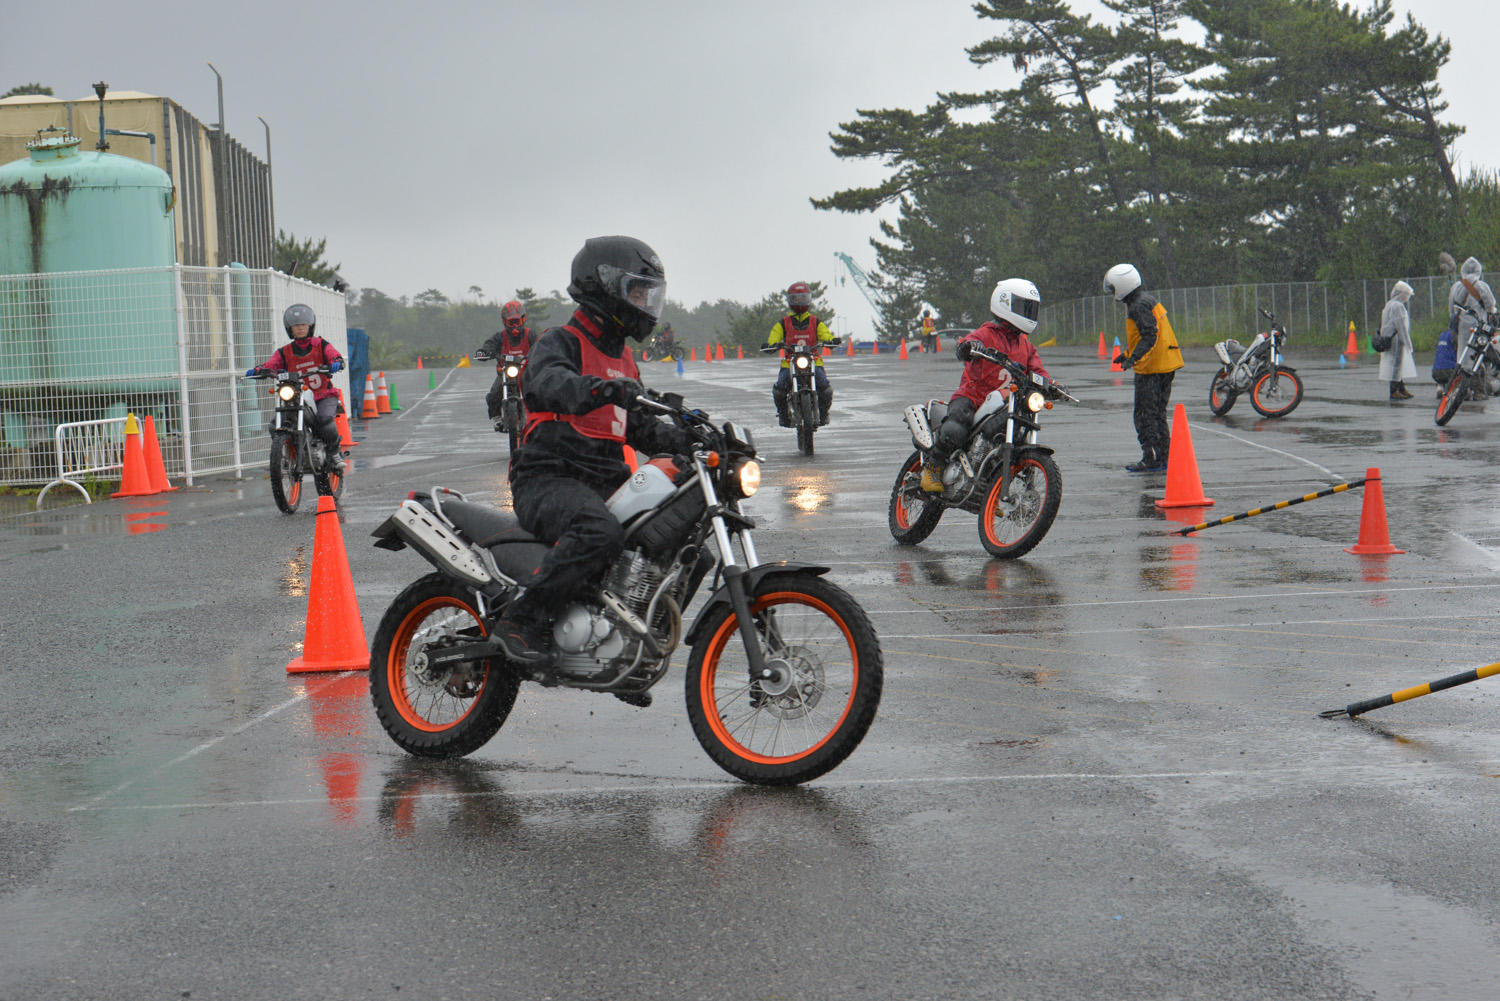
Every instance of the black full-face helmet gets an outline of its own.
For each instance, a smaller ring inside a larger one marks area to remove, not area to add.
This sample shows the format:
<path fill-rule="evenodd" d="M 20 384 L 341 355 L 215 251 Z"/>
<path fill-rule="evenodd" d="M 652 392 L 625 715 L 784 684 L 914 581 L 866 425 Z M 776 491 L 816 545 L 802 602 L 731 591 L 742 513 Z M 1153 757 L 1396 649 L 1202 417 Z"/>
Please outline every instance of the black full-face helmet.
<path fill-rule="evenodd" d="M 625 236 L 608 236 L 588 239 L 573 260 L 568 294 L 577 302 L 591 308 L 619 326 L 625 334 L 637 340 L 646 338 L 660 319 L 665 303 L 665 274 L 659 256 L 645 242 Z"/>
<path fill-rule="evenodd" d="M 302 324 L 308 325 L 308 337 L 312 336 L 316 327 L 316 316 L 312 308 L 304 304 L 298 303 L 290 306 L 284 311 L 283 318 L 284 328 L 289 338 L 293 336 L 292 329 L 295 325 Z"/>

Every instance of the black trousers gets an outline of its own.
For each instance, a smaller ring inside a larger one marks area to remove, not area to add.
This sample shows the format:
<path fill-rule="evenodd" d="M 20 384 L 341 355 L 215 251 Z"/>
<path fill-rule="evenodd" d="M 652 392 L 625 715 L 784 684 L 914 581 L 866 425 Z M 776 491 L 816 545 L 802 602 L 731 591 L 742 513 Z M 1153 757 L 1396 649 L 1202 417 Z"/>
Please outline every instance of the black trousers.
<path fill-rule="evenodd" d="M 1174 372 L 1148 374 L 1136 373 L 1134 377 L 1134 425 L 1144 458 L 1164 463 L 1169 455 L 1170 433 L 1166 415 L 1169 403 Z"/>
<path fill-rule="evenodd" d="M 597 580 L 623 548 L 624 530 L 604 502 L 607 494 L 579 479 L 546 474 L 526 477 L 512 485 L 514 509 L 522 527 L 552 547 L 532 577 L 519 582 L 528 588 L 528 600 L 553 615 L 563 603 Z"/>
<path fill-rule="evenodd" d="M 934 435 L 935 441 L 931 456 L 940 463 L 946 462 L 953 452 L 962 447 L 969 434 L 977 407 L 967 397 L 959 396 L 950 403 L 947 415 Z"/>
<path fill-rule="evenodd" d="M 492 421 L 500 417 L 502 408 L 504 387 L 504 376 L 498 373 L 485 398 L 487 406 L 488 417 Z"/>

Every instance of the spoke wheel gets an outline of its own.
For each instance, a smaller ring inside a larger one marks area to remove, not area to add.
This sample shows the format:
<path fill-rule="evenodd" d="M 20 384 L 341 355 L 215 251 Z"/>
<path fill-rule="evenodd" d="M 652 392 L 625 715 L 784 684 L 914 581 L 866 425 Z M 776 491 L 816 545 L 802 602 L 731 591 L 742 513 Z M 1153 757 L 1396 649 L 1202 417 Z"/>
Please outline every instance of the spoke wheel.
<path fill-rule="evenodd" d="M 287 514 L 292 514 L 297 510 L 301 496 L 302 473 L 296 441 L 288 435 L 277 435 L 272 438 L 270 451 L 269 470 L 272 495 L 278 509 Z"/>
<path fill-rule="evenodd" d="M 1015 558 L 1027 553 L 1042 540 L 1056 517 L 1060 504 L 1062 489 L 1061 473 L 1052 457 L 1044 453 L 1032 453 L 1022 456 L 1013 463 L 1007 494 L 1001 497 L 1001 483 L 998 478 L 988 491 L 979 516 L 978 529 L 982 545 L 990 555 L 1000 558 Z"/>
<path fill-rule="evenodd" d="M 1469 394 L 1469 376 L 1460 370 L 1453 374 L 1438 401 L 1435 416 L 1435 423 L 1439 426 L 1444 426 L 1454 417 Z"/>
<path fill-rule="evenodd" d="M 506 401 L 506 422 L 508 434 L 509 453 L 514 454 L 519 447 L 524 420 L 523 409 L 519 401 L 512 399 Z"/>
<path fill-rule="evenodd" d="M 1262 374 L 1253 383 L 1251 393 L 1251 405 L 1261 414 L 1267 417 L 1283 417 L 1292 412 L 1301 401 L 1303 393 L 1303 383 L 1296 373 L 1284 368 L 1276 368 Z"/>
<path fill-rule="evenodd" d="M 920 451 L 914 451 L 903 464 L 893 485 L 888 512 L 888 526 L 895 541 L 902 545 L 916 545 L 926 539 L 935 528 L 943 513 L 943 506 L 936 495 L 924 493 L 920 485 L 924 460 Z"/>
<path fill-rule="evenodd" d="M 874 720 L 883 685 L 883 665 L 878 640 L 867 616 L 850 595 L 831 583 L 809 574 L 778 574 L 763 579 L 750 605 L 771 679 L 752 683 L 737 620 L 728 604 L 717 606 L 698 634 L 687 668 L 686 693 L 688 715 L 700 743 L 717 764 L 741 780 L 765 785 L 789 785 L 811 780 L 839 765 L 858 745 Z"/>
<path fill-rule="evenodd" d="M 1233 406 L 1237 398 L 1237 391 L 1233 387 L 1231 379 L 1231 369 L 1227 367 L 1221 367 L 1214 377 L 1211 384 L 1209 400 L 1212 413 L 1217 416 L 1221 416 L 1227 413 Z"/>
<path fill-rule="evenodd" d="M 413 755 L 444 758 L 463 756 L 482 746 L 500 729 L 514 705 L 520 678 L 502 656 L 435 669 L 429 664 L 429 654 L 458 642 L 471 642 L 487 634 L 464 587 L 436 572 L 411 584 L 396 598 L 379 623 L 371 653 L 371 696 L 379 721 L 395 743 Z"/>

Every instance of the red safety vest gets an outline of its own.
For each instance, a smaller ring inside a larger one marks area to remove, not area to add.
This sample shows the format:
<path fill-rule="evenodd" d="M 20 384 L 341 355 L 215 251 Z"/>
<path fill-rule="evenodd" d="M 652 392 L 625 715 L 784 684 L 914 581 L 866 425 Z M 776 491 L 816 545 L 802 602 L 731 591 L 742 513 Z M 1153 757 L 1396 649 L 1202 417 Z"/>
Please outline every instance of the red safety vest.
<path fill-rule="evenodd" d="M 789 314 L 781 319 L 781 323 L 784 335 L 784 342 L 791 347 L 800 344 L 815 347 L 819 346 L 818 331 L 820 320 L 816 315 L 809 313 L 805 321 L 805 328 L 797 327 L 793 316 Z"/>
<path fill-rule="evenodd" d="M 517 340 L 514 344 L 508 336 L 508 330 L 501 330 L 501 348 L 503 354 L 511 354 L 528 355 L 531 345 L 530 328 L 522 327 Z M 500 364 L 497 360 L 497 369 Z"/>
<path fill-rule="evenodd" d="M 624 444 L 628 413 L 623 406 L 607 404 L 581 414 L 569 414 L 541 411 L 532 413 L 525 429 L 526 436 L 539 424 L 546 421 L 561 421 L 569 424 L 578 432 L 588 437 L 615 441 Z M 581 350 L 581 374 L 606 379 L 627 378 L 639 381 L 640 375 L 628 346 L 619 358 L 610 357 L 598 349 L 584 333 L 571 323 L 559 328 L 577 337 Z M 574 321 L 589 328 L 594 334 L 599 332 L 587 317 L 575 314 Z"/>
<path fill-rule="evenodd" d="M 293 344 L 283 345 L 278 351 L 285 369 L 289 372 L 301 374 L 316 368 L 329 365 L 329 360 L 326 341 L 315 335 L 310 338 L 312 342 L 311 349 L 304 355 L 298 355 L 292 350 Z M 334 392 L 331 381 L 322 374 L 303 375 L 304 384 L 314 392 L 315 399 L 320 399 Z"/>

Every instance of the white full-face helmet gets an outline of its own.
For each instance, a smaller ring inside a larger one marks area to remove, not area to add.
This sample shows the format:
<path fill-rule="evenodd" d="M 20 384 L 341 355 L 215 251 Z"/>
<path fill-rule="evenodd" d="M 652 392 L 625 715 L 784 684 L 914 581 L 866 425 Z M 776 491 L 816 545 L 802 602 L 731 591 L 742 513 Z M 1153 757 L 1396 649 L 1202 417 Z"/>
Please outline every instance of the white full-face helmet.
<path fill-rule="evenodd" d="M 1008 278 L 997 283 L 990 300 L 990 310 L 995 319 L 1004 320 L 1028 335 L 1036 329 L 1039 320 L 1040 294 L 1032 281 L 1016 278 Z"/>
<path fill-rule="evenodd" d="M 1111 293 L 1116 301 L 1122 301 L 1132 292 L 1141 286 L 1142 280 L 1139 272 L 1135 266 L 1127 263 L 1121 263 L 1109 269 L 1106 274 L 1103 281 L 1103 287 L 1105 291 Z"/>

